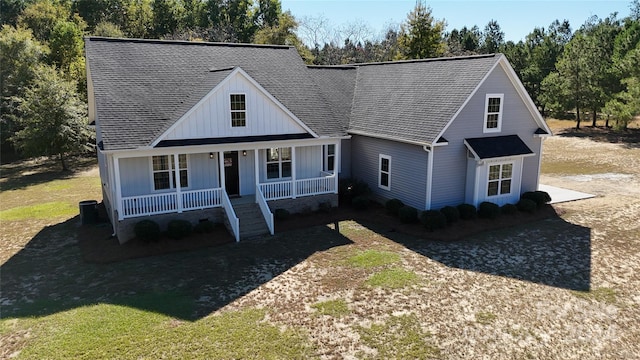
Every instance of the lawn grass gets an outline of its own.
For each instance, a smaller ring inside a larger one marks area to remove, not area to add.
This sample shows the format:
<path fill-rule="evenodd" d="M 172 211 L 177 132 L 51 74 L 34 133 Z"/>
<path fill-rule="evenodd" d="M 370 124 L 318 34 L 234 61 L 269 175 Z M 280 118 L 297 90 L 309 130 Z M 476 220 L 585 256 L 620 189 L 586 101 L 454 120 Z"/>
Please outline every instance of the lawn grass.
<path fill-rule="evenodd" d="M 0 221 L 10 221 L 34 219 L 42 219 L 64 217 L 74 216 L 78 211 L 78 207 L 65 202 L 55 201 L 57 202 L 50 202 L 32 205 L 14 207 L 6 210 L 0 211 Z"/>
<path fill-rule="evenodd" d="M 386 251 L 376 250 L 371 249 L 369 250 L 361 251 L 347 259 L 347 264 L 355 267 L 364 268 L 371 268 L 383 266 L 392 264 L 396 263 L 400 261 L 400 256 L 396 253 L 390 251 Z"/>
<path fill-rule="evenodd" d="M 17 327 L 29 328 L 32 335 L 19 355 L 23 359 L 99 359 L 108 358 L 131 359 L 184 358 L 201 359 L 233 359 L 239 358 L 250 359 L 309 358 L 314 352 L 303 332 L 295 329 L 281 329 L 264 321 L 267 311 L 254 308 L 207 317 L 195 322 L 180 321 L 160 313 L 145 311 L 130 307 L 107 304 L 99 304 L 74 309 L 38 319 L 19 320 Z M 4 324 L 1 328 L 12 327 L 16 332 L 16 326 Z"/>
<path fill-rule="evenodd" d="M 385 269 L 371 276 L 364 284 L 374 287 L 380 287 L 394 289 L 398 289 L 418 283 L 420 279 L 416 273 L 399 268 L 391 268 L 389 269 Z"/>
<path fill-rule="evenodd" d="M 311 305 L 312 308 L 317 310 L 317 313 L 321 315 L 327 315 L 335 317 L 338 317 L 346 315 L 350 313 L 350 311 L 346 302 L 344 299 L 335 299 L 321 302 Z"/>
<path fill-rule="evenodd" d="M 617 295 L 616 291 L 614 289 L 606 287 L 602 287 L 598 288 L 592 289 L 588 291 L 572 291 L 573 294 L 578 297 L 584 299 L 593 300 L 610 304 L 616 303 Z"/>

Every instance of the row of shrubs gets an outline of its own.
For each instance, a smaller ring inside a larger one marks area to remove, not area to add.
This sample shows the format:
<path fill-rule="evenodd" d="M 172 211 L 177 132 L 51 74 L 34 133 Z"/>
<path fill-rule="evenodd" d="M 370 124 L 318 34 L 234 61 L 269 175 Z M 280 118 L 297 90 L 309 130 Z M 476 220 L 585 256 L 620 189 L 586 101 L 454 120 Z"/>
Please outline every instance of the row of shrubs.
<path fill-rule="evenodd" d="M 519 211 L 531 213 L 535 212 L 538 208 L 551 201 L 549 194 L 543 191 L 524 192 L 517 204 L 507 204 L 500 206 L 491 202 L 481 202 L 477 208 L 473 205 L 469 204 L 461 204 L 457 206 L 446 206 L 438 210 L 430 210 L 424 211 L 418 214 L 418 210 L 410 206 L 404 205 L 402 201 L 398 199 L 393 199 L 389 200 L 385 203 L 385 207 L 390 214 L 397 216 L 402 223 L 413 223 L 419 221 L 430 231 L 442 228 L 454 223 L 459 220 L 468 220 L 478 218 L 494 219 L 502 215 L 513 215 Z"/>
<path fill-rule="evenodd" d="M 166 235 L 170 238 L 176 240 L 182 239 L 194 233 L 200 234 L 203 233 L 210 233 L 216 228 L 217 224 L 209 220 L 200 221 L 194 227 L 188 220 L 174 219 L 167 224 Z M 162 234 L 161 226 L 155 221 L 150 219 L 146 219 L 136 223 L 134 227 L 134 232 L 136 237 L 144 242 L 155 242 L 159 240 Z"/>

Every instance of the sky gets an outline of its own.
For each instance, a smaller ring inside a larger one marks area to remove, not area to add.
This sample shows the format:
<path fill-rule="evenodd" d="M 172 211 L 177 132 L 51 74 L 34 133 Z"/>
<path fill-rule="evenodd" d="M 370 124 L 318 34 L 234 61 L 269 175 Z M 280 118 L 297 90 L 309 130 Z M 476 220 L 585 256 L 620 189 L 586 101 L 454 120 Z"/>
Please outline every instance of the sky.
<path fill-rule="evenodd" d="M 619 19 L 629 15 L 631 0 L 540 0 L 536 1 L 518 0 L 453 0 L 441 1 L 425 1 L 432 10 L 432 15 L 435 19 L 447 21 L 446 31 L 477 25 L 481 31 L 490 20 L 496 20 L 505 34 L 505 40 L 516 42 L 523 39 L 536 27 L 547 27 L 556 19 L 569 20 L 572 30 L 576 30 L 592 15 L 604 18 L 617 11 Z M 405 20 L 407 15 L 415 6 L 415 0 L 281 0 L 283 10 L 290 10 L 294 17 L 299 20 L 305 17 L 317 18 L 323 16 L 334 28 L 353 23 L 366 24 L 376 37 L 380 36 L 390 24 L 400 24 Z"/>

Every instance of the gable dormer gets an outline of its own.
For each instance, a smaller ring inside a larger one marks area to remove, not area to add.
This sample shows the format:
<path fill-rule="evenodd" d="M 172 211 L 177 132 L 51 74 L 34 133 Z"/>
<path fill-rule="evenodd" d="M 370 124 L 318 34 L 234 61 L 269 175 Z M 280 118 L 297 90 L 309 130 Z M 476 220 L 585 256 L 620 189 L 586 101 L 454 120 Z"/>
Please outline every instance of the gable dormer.
<path fill-rule="evenodd" d="M 197 139 L 233 138 L 278 135 L 300 135 L 317 136 L 306 125 L 250 76 L 240 68 L 236 67 L 214 88 L 170 127 L 167 131 L 156 140 L 154 146 L 163 141 Z"/>

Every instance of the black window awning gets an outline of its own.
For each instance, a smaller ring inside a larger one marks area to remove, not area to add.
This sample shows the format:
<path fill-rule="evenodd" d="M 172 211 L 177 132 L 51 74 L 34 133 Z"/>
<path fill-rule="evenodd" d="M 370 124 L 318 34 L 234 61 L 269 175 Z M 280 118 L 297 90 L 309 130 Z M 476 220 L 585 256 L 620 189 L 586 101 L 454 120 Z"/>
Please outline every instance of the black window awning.
<path fill-rule="evenodd" d="M 475 138 L 469 138 L 464 140 L 464 142 L 467 147 L 473 154 L 476 160 L 480 160 L 507 157 L 520 156 L 525 156 L 534 155 L 534 153 L 522 140 L 518 135 L 508 135 L 506 136 L 502 136 Z"/>

